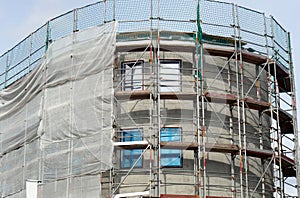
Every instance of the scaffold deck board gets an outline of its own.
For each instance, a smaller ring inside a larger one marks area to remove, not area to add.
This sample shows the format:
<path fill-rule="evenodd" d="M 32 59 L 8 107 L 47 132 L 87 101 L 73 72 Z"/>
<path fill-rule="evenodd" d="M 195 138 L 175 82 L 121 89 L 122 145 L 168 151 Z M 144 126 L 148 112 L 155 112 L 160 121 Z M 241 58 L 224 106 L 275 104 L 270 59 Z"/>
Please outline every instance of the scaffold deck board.
<path fill-rule="evenodd" d="M 281 77 L 279 78 L 278 79 L 278 85 L 280 89 L 279 91 L 282 92 L 290 92 L 291 88 L 288 69 L 278 62 L 276 62 L 276 76 Z M 215 45 L 211 46 L 210 45 L 206 47 L 205 48 L 205 52 L 210 55 L 215 56 L 220 56 L 230 58 L 234 52 L 234 48 L 231 47 L 225 48 L 222 46 L 218 47 L 220 46 Z M 250 52 L 243 50 L 242 53 L 242 57 L 243 61 L 257 65 L 263 65 L 268 62 L 268 58 L 267 57 L 262 55 Z M 273 67 L 270 67 L 270 73 L 274 76 L 275 73 Z M 268 67 L 265 67 L 265 70 L 268 71 Z"/>
<path fill-rule="evenodd" d="M 221 103 L 232 104 L 236 103 L 237 99 L 236 95 L 232 94 L 224 93 L 210 92 L 209 92 L 205 93 L 205 95 L 206 99 L 210 102 Z"/>
<path fill-rule="evenodd" d="M 146 99 L 150 99 L 150 94 L 151 94 L 150 90 L 137 90 L 135 91 L 119 91 L 115 92 L 115 97 L 119 100 L 133 100 Z"/>
<path fill-rule="evenodd" d="M 233 94 L 210 92 L 205 93 L 205 98 L 210 102 L 237 105 L 237 96 Z M 151 92 L 148 90 L 138 90 L 134 91 L 119 91 L 115 93 L 115 97 L 119 100 L 131 100 L 146 99 L 150 99 Z M 281 129 L 281 134 L 292 134 L 294 133 L 292 121 L 293 119 L 292 115 L 283 109 L 279 108 L 279 122 Z M 180 100 L 196 100 L 196 92 L 163 92 L 159 94 L 161 99 Z M 267 102 L 250 98 L 245 98 L 245 107 L 248 108 L 258 110 L 264 110 L 270 108 L 270 104 Z M 277 119 L 275 111 L 272 118 Z M 268 111 L 265 113 L 270 116 L 270 112 Z"/>
<path fill-rule="evenodd" d="M 114 142 L 114 146 L 118 148 L 125 149 L 146 149 L 149 144 L 147 141 L 132 141 L 128 142 Z"/>
<path fill-rule="evenodd" d="M 223 93 L 210 92 L 206 92 L 205 94 L 205 98 L 210 102 L 219 103 L 231 104 L 236 105 L 237 101 L 237 96 L 233 94 Z M 115 93 L 116 98 L 119 100 L 131 100 L 146 99 L 150 99 L 150 94 L 152 93 L 148 90 L 137 90 L 135 91 L 120 91 Z M 196 93 L 194 92 L 164 92 L 160 93 L 160 99 L 181 100 L 196 100 Z M 263 110 L 269 108 L 269 103 L 264 101 L 257 100 L 250 98 L 245 98 L 244 100 L 247 108 L 258 110 Z"/>
<path fill-rule="evenodd" d="M 270 107 L 270 103 L 268 102 L 263 101 L 259 100 L 257 100 L 250 98 L 246 98 L 244 99 L 246 107 L 251 108 L 249 109 L 261 110 L 268 109 Z"/>
<path fill-rule="evenodd" d="M 191 41 L 169 40 L 161 40 L 160 46 L 162 51 L 186 52 L 191 52 L 191 53 L 195 52 L 195 43 Z M 125 52 L 144 51 L 148 47 L 149 49 L 149 39 L 140 39 L 142 40 L 122 42 L 117 42 L 117 52 Z M 213 56 L 217 56 L 230 58 L 235 52 L 234 47 L 209 44 L 204 43 L 204 54 Z M 291 87 L 288 69 L 278 62 L 276 62 L 276 75 L 281 78 L 278 78 L 279 92 L 291 92 Z M 269 60 L 266 56 L 244 50 L 240 53 L 242 53 L 242 58 L 244 62 L 246 62 L 257 65 L 264 65 Z M 273 67 L 269 67 L 271 68 L 270 73 L 274 76 L 275 73 Z M 236 57 L 240 60 L 240 55 Z M 264 67 L 267 72 L 268 67 Z M 233 55 L 233 60 L 235 57 Z"/>
<path fill-rule="evenodd" d="M 172 194 L 161 194 L 160 198 L 197 198 L 200 196 L 194 195 L 186 195 Z"/>
<path fill-rule="evenodd" d="M 286 111 L 280 108 L 278 109 L 279 113 L 279 123 L 282 135 L 283 134 L 292 134 L 294 133 L 293 118 L 291 114 L 290 114 Z M 277 118 L 277 114 L 276 111 L 273 111 L 273 117 L 276 121 Z M 267 111 L 266 114 L 269 114 L 267 115 L 271 116 L 270 113 L 271 115 L 270 111 Z"/>
<path fill-rule="evenodd" d="M 239 154 L 239 149 L 238 145 L 226 144 L 210 143 L 206 143 L 205 148 L 206 152 L 228 153 L 235 154 Z M 161 149 L 168 149 L 189 150 L 198 150 L 199 146 L 196 142 L 160 142 Z M 130 142 L 114 142 L 114 146 L 119 149 L 129 149 L 127 150 L 136 149 L 146 149 L 149 144 L 147 141 L 134 141 Z M 273 154 L 272 150 L 265 150 L 250 148 L 241 151 L 247 155 L 247 156 L 252 157 L 264 159 L 268 159 L 272 158 Z M 296 174 L 294 169 L 295 161 L 289 157 L 285 155 L 281 155 L 281 159 L 282 167 L 284 168 L 283 172 L 285 176 L 295 176 Z M 275 156 L 277 165 L 279 164 L 279 156 Z M 202 145 L 200 145 L 200 150 L 202 150 Z"/>

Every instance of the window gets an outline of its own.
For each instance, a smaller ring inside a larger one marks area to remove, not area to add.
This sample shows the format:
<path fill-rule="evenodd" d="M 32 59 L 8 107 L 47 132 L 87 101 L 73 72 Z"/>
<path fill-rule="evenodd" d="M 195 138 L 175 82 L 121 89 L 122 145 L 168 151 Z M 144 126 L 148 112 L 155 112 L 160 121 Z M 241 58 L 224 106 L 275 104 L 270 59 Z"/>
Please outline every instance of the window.
<path fill-rule="evenodd" d="M 142 61 L 138 61 L 136 62 L 123 62 L 122 65 L 121 69 L 122 77 L 122 86 L 124 91 L 138 90 L 142 90 L 143 78 L 143 72 L 144 62 Z"/>
<path fill-rule="evenodd" d="M 181 77 L 180 73 L 181 65 L 181 61 L 179 60 L 161 60 L 160 65 L 160 75 L 161 79 L 160 90 L 162 92 L 177 92 L 181 91 L 180 87 Z"/>
<path fill-rule="evenodd" d="M 121 168 L 131 168 L 142 153 L 142 150 L 140 149 L 136 149 L 132 150 L 122 150 L 121 153 Z M 142 130 L 140 129 L 130 129 L 126 130 L 123 130 L 122 133 L 122 142 L 128 142 L 137 141 L 141 141 L 142 139 Z M 142 159 L 140 159 L 135 166 L 136 167 L 142 167 Z"/>
<path fill-rule="evenodd" d="M 161 152 L 161 166 L 166 167 L 182 167 L 182 152 L 181 150 L 171 149 L 162 149 Z M 181 142 L 181 128 L 162 128 L 161 131 L 161 141 L 174 142 Z"/>

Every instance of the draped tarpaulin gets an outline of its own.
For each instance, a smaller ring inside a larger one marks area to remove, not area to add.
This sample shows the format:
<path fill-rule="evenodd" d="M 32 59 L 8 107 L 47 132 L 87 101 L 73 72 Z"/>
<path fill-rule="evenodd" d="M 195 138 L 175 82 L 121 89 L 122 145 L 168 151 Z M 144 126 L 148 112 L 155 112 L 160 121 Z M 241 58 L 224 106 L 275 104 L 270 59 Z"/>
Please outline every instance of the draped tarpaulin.
<path fill-rule="evenodd" d="M 25 197 L 26 180 L 36 180 L 41 182 L 41 190 L 44 197 L 51 195 L 52 185 L 59 186 L 66 194 L 71 188 L 71 180 L 74 180 L 74 176 L 90 179 L 95 175 L 112 167 L 112 159 L 113 147 L 112 138 L 113 130 L 112 125 L 113 113 L 113 66 L 116 36 L 116 23 L 112 22 L 99 27 L 95 27 L 87 30 L 76 32 L 68 36 L 53 42 L 49 47 L 46 53 L 34 70 L 14 84 L 0 92 L 0 143 L 1 148 L 0 169 L 0 194 L 4 197 L 11 195 L 15 197 Z M 90 193 L 93 188 L 85 187 Z"/>

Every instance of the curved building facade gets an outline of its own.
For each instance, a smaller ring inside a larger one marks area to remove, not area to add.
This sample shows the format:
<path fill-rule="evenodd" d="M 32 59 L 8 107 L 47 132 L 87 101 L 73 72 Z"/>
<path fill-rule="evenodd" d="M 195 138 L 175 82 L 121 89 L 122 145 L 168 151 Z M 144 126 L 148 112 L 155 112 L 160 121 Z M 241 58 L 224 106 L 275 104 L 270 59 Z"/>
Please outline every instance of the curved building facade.
<path fill-rule="evenodd" d="M 294 74 L 289 33 L 272 17 L 268 17 L 263 13 L 229 3 L 207 0 L 196 1 L 192 0 L 175 1 L 167 0 L 132 1 L 107 0 L 76 9 L 51 20 L 0 57 L 0 115 L 1 165 L 0 194 L 4 197 L 168 197 L 176 198 L 187 197 L 215 198 L 220 197 L 298 197 L 298 141 Z"/>

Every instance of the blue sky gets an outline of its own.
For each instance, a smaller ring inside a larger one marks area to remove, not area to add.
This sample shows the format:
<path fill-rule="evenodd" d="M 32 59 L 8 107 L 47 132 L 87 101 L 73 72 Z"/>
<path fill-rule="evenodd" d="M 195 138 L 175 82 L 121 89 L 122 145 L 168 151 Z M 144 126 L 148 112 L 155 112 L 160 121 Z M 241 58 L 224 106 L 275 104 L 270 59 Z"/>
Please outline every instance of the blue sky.
<path fill-rule="evenodd" d="M 27 1 L 13 0 L 6 1 L 4 0 L 0 0 L 1 4 L 0 9 L 0 22 L 1 26 L 0 33 L 0 55 L 10 49 L 28 35 L 42 25 L 48 20 L 75 8 L 84 6 L 85 5 L 96 2 L 95 0 L 25 0 Z M 272 14 L 281 25 L 287 30 L 291 32 L 294 63 L 296 76 L 296 83 L 299 90 L 300 90 L 300 66 L 296 67 L 300 64 L 300 38 L 300 25 L 299 27 L 300 13 L 299 9 L 300 5 L 300 0 L 288 0 L 284 1 L 280 0 L 222 0 L 224 1 L 234 3 L 263 12 L 267 15 Z M 299 91 L 297 101 L 300 105 L 300 93 Z"/>

